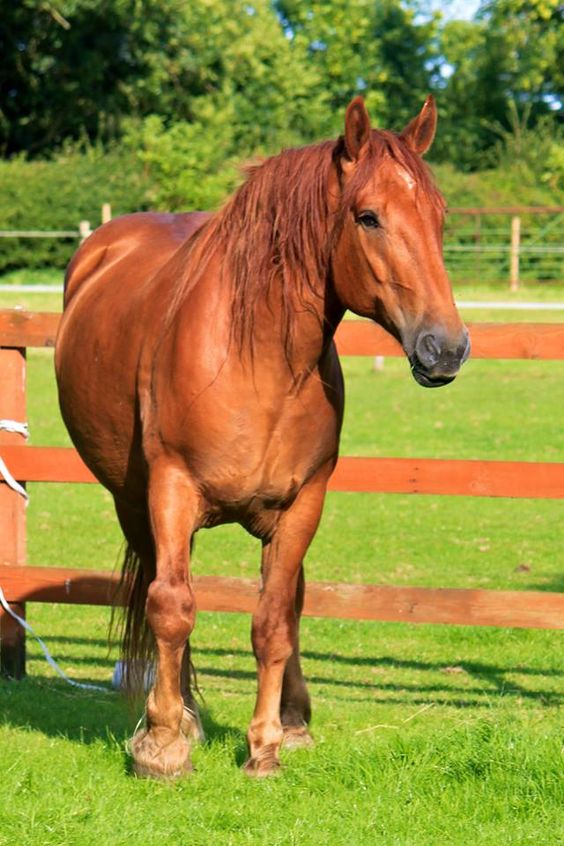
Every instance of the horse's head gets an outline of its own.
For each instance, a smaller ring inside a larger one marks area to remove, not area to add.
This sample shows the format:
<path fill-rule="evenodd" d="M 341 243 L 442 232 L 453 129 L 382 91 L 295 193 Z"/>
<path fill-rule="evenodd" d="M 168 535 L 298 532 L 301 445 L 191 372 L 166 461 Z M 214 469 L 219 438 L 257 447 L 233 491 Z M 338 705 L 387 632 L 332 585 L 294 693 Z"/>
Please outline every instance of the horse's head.
<path fill-rule="evenodd" d="M 362 98 L 355 98 L 347 109 L 344 135 L 336 149 L 336 171 L 339 181 L 340 224 L 332 255 L 332 267 L 335 290 L 342 305 L 358 314 L 374 319 L 399 340 L 410 362 L 413 375 L 422 386 L 435 387 L 451 382 L 470 353 L 468 333 L 457 312 L 442 255 L 444 203 L 421 158 L 431 145 L 435 132 L 437 117 L 434 100 L 429 96 L 420 112 L 399 135 L 372 130 Z"/>

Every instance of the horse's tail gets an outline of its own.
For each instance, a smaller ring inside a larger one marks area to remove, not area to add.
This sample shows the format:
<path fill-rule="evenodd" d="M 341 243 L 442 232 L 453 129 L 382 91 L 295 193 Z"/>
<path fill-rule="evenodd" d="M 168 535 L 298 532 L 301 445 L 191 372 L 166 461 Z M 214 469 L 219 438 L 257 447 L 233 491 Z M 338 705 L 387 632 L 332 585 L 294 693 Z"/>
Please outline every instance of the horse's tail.
<path fill-rule="evenodd" d="M 126 599 L 124 614 L 119 627 L 115 626 L 114 614 L 112 617 L 111 630 L 115 631 L 118 627 L 121 640 L 121 656 L 122 680 L 121 685 L 129 695 L 136 696 L 142 695 L 151 675 L 155 649 L 154 638 L 146 618 L 145 609 L 148 589 L 155 575 L 155 563 L 153 557 L 140 557 L 128 543 L 127 543 L 117 595 Z"/>

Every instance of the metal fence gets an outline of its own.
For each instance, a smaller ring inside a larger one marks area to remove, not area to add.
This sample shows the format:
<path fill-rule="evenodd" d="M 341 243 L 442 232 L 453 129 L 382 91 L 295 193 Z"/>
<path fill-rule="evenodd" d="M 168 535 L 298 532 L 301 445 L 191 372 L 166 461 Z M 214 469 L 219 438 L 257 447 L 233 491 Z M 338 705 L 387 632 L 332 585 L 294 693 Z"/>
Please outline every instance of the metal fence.
<path fill-rule="evenodd" d="M 515 291 L 521 282 L 534 283 L 564 282 L 564 206 L 546 207 L 450 208 L 445 225 L 444 252 L 447 268 L 453 282 L 495 282 L 506 284 Z M 52 231 L 0 231 L 0 238 L 59 238 L 81 243 L 92 231 L 90 221 L 82 220 L 76 230 Z M 111 218 L 111 206 L 105 202 L 101 211 L 102 224 Z M 69 244 L 69 260 L 75 244 Z"/>
<path fill-rule="evenodd" d="M 450 210 L 446 220 L 444 253 L 447 267 L 454 282 L 506 282 L 513 291 L 523 282 L 545 283 L 553 281 L 564 282 L 564 206 L 551 207 L 455 208 Z"/>

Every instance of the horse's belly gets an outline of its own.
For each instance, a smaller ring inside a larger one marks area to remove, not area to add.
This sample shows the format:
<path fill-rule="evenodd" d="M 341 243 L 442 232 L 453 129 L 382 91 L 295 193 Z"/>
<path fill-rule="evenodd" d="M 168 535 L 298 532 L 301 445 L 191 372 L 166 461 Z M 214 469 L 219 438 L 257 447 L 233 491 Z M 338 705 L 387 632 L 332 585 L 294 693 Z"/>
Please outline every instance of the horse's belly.
<path fill-rule="evenodd" d="M 125 315 L 120 320 L 120 307 L 108 285 L 104 297 L 96 296 L 94 292 L 84 291 L 84 297 L 77 297 L 63 316 L 57 342 L 55 359 L 61 412 L 71 438 L 82 458 L 95 475 L 111 492 L 122 496 L 127 485 L 136 491 L 143 474 L 141 456 L 135 457 L 138 426 L 136 407 L 136 376 L 140 342 L 133 322 L 129 323 Z"/>

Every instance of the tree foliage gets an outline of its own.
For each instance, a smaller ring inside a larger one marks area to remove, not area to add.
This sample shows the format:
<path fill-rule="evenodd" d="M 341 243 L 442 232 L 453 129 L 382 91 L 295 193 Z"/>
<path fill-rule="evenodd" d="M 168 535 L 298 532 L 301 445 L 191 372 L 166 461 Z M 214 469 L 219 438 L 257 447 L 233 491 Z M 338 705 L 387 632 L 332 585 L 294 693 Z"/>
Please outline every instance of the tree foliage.
<path fill-rule="evenodd" d="M 125 140 L 157 182 L 155 201 L 173 203 L 181 196 L 198 203 L 205 194 L 209 206 L 233 182 L 234 161 L 340 132 L 343 109 L 354 94 L 363 94 L 376 124 L 399 128 L 411 118 L 431 90 L 437 97 L 442 126 L 432 156 L 469 170 L 483 165 L 499 146 L 500 131 L 514 131 L 514 108 L 532 130 L 541 121 L 546 128 L 562 97 L 564 85 L 564 30 L 560 0 L 485 0 L 472 21 L 446 20 L 425 10 L 425 0 L 253 0 L 81 0 L 0 0 L 0 148 L 6 157 L 23 152 L 34 158 L 52 156 L 71 139 L 106 145 Z"/>
<path fill-rule="evenodd" d="M 497 144 L 500 130 L 512 131 L 515 127 L 515 112 L 525 115 L 531 127 L 551 115 L 554 109 L 554 124 L 558 119 L 557 110 L 564 95 L 563 61 L 564 57 L 564 29 L 562 25 L 562 10 L 553 0 L 485 0 L 474 21 L 449 21 L 441 30 L 441 50 L 449 76 L 438 84 L 438 97 L 445 117 L 435 153 L 443 160 L 450 158 L 462 167 L 474 169 L 489 162 L 492 150 Z"/>
<path fill-rule="evenodd" d="M 306 53 L 309 63 L 316 68 L 331 108 L 329 124 L 332 130 L 339 129 L 343 109 L 355 94 L 364 94 L 370 112 L 383 124 L 403 126 L 419 108 L 431 88 L 431 62 L 434 55 L 433 41 L 437 24 L 436 17 L 417 24 L 414 8 L 397 0 L 385 0 L 375 3 L 364 0 L 319 0 L 305 4 L 297 0 L 278 0 L 276 8 L 292 42 Z"/>

